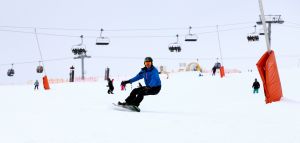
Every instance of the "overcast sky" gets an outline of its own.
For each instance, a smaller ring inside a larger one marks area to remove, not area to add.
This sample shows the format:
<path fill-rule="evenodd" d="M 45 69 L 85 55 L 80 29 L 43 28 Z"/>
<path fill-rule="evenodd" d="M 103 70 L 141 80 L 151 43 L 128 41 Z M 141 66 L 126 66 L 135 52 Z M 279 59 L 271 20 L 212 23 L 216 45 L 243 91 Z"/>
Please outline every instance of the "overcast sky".
<path fill-rule="evenodd" d="M 37 28 L 38 37 L 46 71 L 49 78 L 57 78 L 61 77 L 68 78 L 70 65 L 74 65 L 76 69 L 76 76 L 80 76 L 80 61 L 71 58 L 75 56 L 71 53 L 72 45 L 80 43 L 79 35 L 84 35 L 84 43 L 91 58 L 86 60 L 86 76 L 103 76 L 105 67 L 110 67 L 113 75 L 125 75 L 134 76 L 143 65 L 144 56 L 153 56 L 155 66 L 165 65 L 169 70 L 178 68 L 178 64 L 184 62 L 188 63 L 198 61 L 202 68 L 210 69 L 220 55 L 216 25 L 219 25 L 220 35 L 220 46 L 222 50 L 224 68 L 234 68 L 243 70 L 254 69 L 259 57 L 267 50 L 264 37 L 260 37 L 260 41 L 255 43 L 249 43 L 246 38 L 247 34 L 253 32 L 260 11 L 257 0 L 211 0 L 207 1 L 201 0 L 153 0 L 149 1 L 135 0 L 124 1 L 120 0 L 80 0 L 9 0 L 0 3 L 0 34 L 1 42 L 0 83 L 15 83 L 38 79 L 43 75 L 35 72 L 40 56 L 33 28 Z M 276 53 L 278 65 L 283 68 L 288 67 L 297 67 L 300 63 L 300 53 L 298 40 L 300 36 L 300 11 L 298 7 L 300 2 L 296 0 L 263 0 L 265 14 L 281 14 L 285 24 L 272 25 L 272 48 Z M 103 36 L 110 37 L 111 43 L 107 46 L 95 46 L 96 37 L 100 35 L 100 28 L 104 29 Z M 179 41 L 182 47 L 182 53 L 171 53 L 168 49 L 169 44 L 176 41 L 175 34 L 179 34 Z M 184 43 L 184 37 L 188 32 L 189 25 L 193 27 L 191 32 L 198 34 L 198 41 L 193 43 Z M 5 74 L 13 62 L 16 73 L 14 77 L 9 77 Z M 261 31 L 261 26 L 257 26 L 257 31 Z"/>

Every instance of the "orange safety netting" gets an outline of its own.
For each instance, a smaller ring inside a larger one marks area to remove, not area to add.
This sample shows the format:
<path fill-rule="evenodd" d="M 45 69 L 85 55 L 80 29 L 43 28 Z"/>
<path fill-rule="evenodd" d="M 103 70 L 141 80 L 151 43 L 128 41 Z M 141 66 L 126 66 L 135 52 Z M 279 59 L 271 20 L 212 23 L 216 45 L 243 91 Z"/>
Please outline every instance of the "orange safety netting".
<path fill-rule="evenodd" d="M 264 91 L 266 99 L 265 100 L 266 103 L 271 103 L 276 101 L 280 101 L 281 98 L 283 94 L 282 95 L 282 91 L 280 79 L 277 67 L 276 59 L 275 56 L 274 51 L 270 51 L 272 52 L 266 52 L 260 59 L 256 64 L 262 80 L 263 82 Z"/>

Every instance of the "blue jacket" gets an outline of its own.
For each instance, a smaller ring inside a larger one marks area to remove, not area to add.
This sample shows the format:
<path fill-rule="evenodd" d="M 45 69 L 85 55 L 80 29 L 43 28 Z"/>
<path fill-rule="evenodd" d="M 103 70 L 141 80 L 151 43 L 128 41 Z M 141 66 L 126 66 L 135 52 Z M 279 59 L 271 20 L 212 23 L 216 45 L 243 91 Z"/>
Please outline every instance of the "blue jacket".
<path fill-rule="evenodd" d="M 153 87 L 161 86 L 161 82 L 158 71 L 154 66 L 149 67 L 151 68 L 145 68 L 147 67 L 142 68 L 140 72 L 134 77 L 129 80 L 130 82 L 131 83 L 132 83 L 141 79 L 144 78 L 144 83 L 145 81 L 146 86 Z"/>

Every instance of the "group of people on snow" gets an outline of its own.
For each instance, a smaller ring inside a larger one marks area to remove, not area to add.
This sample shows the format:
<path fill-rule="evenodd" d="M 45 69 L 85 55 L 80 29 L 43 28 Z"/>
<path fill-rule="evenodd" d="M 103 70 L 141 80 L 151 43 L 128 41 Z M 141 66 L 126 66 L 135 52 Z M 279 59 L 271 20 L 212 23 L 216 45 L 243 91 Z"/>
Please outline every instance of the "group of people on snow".
<path fill-rule="evenodd" d="M 141 79 L 144 79 L 145 85 L 146 86 L 142 86 L 139 82 L 139 86 L 137 88 L 133 89 L 129 95 L 125 100 L 125 102 L 118 102 L 119 105 L 133 105 L 138 107 L 142 101 L 144 97 L 144 96 L 151 95 L 156 95 L 160 92 L 161 88 L 161 82 L 157 68 L 153 66 L 153 59 L 150 57 L 146 57 L 144 60 L 144 66 L 136 76 L 128 80 L 125 80 L 121 82 L 121 86 L 125 87 L 127 83 L 133 83 Z M 259 92 L 260 85 L 256 78 L 252 86 L 254 94 Z M 112 92 L 114 88 L 112 84 L 113 79 L 112 82 L 109 78 L 108 81 L 108 85 L 107 85 L 109 88 L 108 93 L 114 94 Z M 213 75 L 215 74 L 216 70 L 216 69 L 220 69 L 221 65 L 218 61 L 214 66 L 212 72 L 213 70 Z"/>
<path fill-rule="evenodd" d="M 153 59 L 150 57 L 146 57 L 144 60 L 144 67 L 139 71 L 137 75 L 132 78 L 121 82 L 121 86 L 125 87 L 129 82 L 131 84 L 141 79 L 144 79 L 145 86 L 142 86 L 139 82 L 139 86 L 131 91 L 131 92 L 124 102 L 118 102 L 119 105 L 131 105 L 136 106 L 138 107 L 144 98 L 144 96 L 151 95 L 156 95 L 160 92 L 161 88 L 161 82 L 157 68 L 153 65 Z M 108 89 L 107 93 L 109 94 L 113 94 L 114 88 L 114 84 L 113 86 L 114 79 L 110 79 L 108 76 L 107 80 L 108 84 L 107 85 Z M 254 81 L 252 86 L 253 90 L 253 94 L 258 93 L 258 91 L 260 87 L 260 85 L 256 78 L 255 77 L 255 81 Z M 216 63 L 212 69 L 213 75 L 215 75 L 216 69 L 220 68 L 220 63 Z M 37 79 L 34 83 L 34 90 L 38 90 L 39 85 L 39 81 Z"/>

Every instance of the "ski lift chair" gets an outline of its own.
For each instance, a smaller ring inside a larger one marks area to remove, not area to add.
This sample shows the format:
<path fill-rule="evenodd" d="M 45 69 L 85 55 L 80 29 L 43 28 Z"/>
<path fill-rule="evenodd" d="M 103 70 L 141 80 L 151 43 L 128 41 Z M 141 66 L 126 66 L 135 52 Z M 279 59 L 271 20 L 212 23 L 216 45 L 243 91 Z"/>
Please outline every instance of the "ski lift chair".
<path fill-rule="evenodd" d="M 264 32 L 260 32 L 259 35 L 263 36 L 264 34 L 265 36 Z"/>
<path fill-rule="evenodd" d="M 214 66 L 216 69 L 220 69 L 221 67 L 221 63 L 217 62 L 216 62 Z"/>
<path fill-rule="evenodd" d="M 38 65 L 36 69 L 37 73 L 42 73 L 43 71 L 43 66 L 39 65 L 39 67 Z"/>
<path fill-rule="evenodd" d="M 169 47 L 170 52 L 174 52 L 175 48 L 174 50 L 174 47 Z"/>
<path fill-rule="evenodd" d="M 105 30 L 101 29 L 100 32 L 101 30 L 100 35 L 100 37 L 97 37 L 96 41 L 96 45 L 109 45 L 110 41 L 108 37 L 104 37 L 102 36 L 102 32 Z"/>
<path fill-rule="evenodd" d="M 248 34 L 247 38 L 248 42 L 252 42 L 259 41 L 259 36 L 256 32 L 256 25 L 254 25 L 254 29 L 255 28 L 254 32 Z"/>
<path fill-rule="evenodd" d="M 79 55 L 86 54 L 86 47 L 83 43 L 83 35 L 80 36 L 81 40 L 81 43 L 77 44 L 78 45 L 73 45 L 72 48 L 72 53 L 75 55 Z"/>
<path fill-rule="evenodd" d="M 181 52 L 181 45 L 179 43 L 175 42 L 176 43 L 172 43 L 169 45 L 169 49 L 171 52 L 175 52 L 173 51 L 177 52 Z"/>
<path fill-rule="evenodd" d="M 10 68 L 12 69 L 10 69 L 7 71 L 7 75 L 10 77 L 14 76 L 15 72 L 14 69 Z"/>
<path fill-rule="evenodd" d="M 188 42 L 196 42 L 198 38 L 199 37 L 195 34 L 193 34 L 191 33 L 192 27 L 191 25 L 189 28 L 189 35 L 188 33 L 185 37 L 185 41 Z"/>
<path fill-rule="evenodd" d="M 199 37 L 195 34 L 187 34 L 185 37 L 185 41 L 190 42 L 196 42 L 198 38 Z"/>
<path fill-rule="evenodd" d="M 72 49 L 73 54 L 75 55 L 79 55 L 86 54 L 86 50 L 83 48 L 76 48 Z"/>
<path fill-rule="evenodd" d="M 108 37 L 98 37 L 96 40 L 96 45 L 109 45 L 110 41 Z"/>
<path fill-rule="evenodd" d="M 252 33 L 248 35 L 247 38 L 248 42 L 260 41 L 259 40 L 259 35 L 257 34 Z"/>
<path fill-rule="evenodd" d="M 261 29 L 260 28 L 259 35 L 265 35 L 264 31 L 265 30 Z"/>
<path fill-rule="evenodd" d="M 177 47 L 177 52 L 181 52 L 181 47 L 179 47 L 181 46 Z"/>
<path fill-rule="evenodd" d="M 85 53 L 86 52 L 86 48 L 85 45 L 76 45 L 72 46 L 72 52 L 75 54 Z"/>
<path fill-rule="evenodd" d="M 189 42 L 193 42 L 197 41 L 198 37 L 196 34 L 192 34 L 191 31 L 192 27 L 190 25 L 189 30 L 189 35 L 188 33 L 185 37 L 185 41 Z"/>
<path fill-rule="evenodd" d="M 180 52 L 181 52 L 181 46 L 178 41 L 178 39 L 179 35 L 177 33 L 176 38 L 177 36 L 177 41 L 173 43 L 169 44 L 168 49 L 169 47 L 170 52 L 175 52 L 173 51 Z"/>

